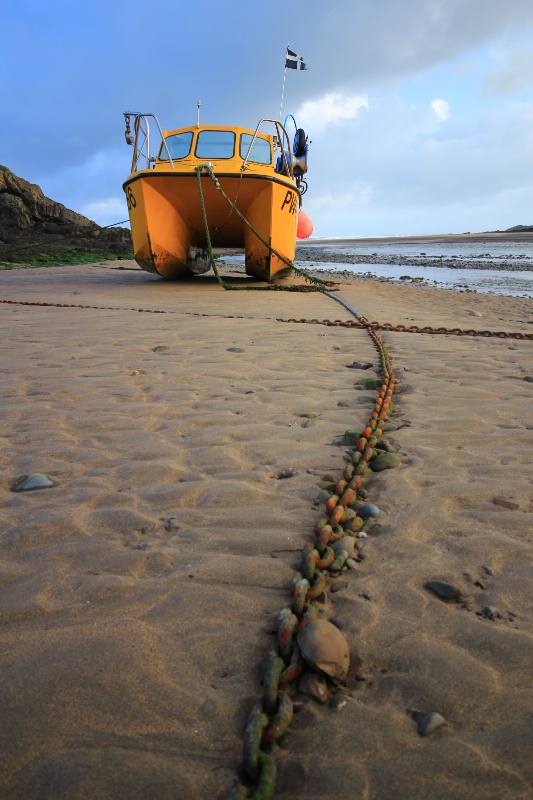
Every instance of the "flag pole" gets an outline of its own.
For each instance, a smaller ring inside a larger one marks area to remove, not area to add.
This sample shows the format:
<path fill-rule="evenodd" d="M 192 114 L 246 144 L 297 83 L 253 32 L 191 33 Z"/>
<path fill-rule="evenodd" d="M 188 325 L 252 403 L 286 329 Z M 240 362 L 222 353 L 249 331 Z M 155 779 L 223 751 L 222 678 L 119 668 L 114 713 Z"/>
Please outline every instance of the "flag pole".
<path fill-rule="evenodd" d="M 279 119 L 281 123 L 281 120 L 282 108 L 283 104 L 285 85 L 286 76 L 287 68 L 287 54 L 289 47 L 289 45 L 287 45 L 287 50 L 286 52 L 285 63 L 283 81 L 281 99 L 279 115 Z"/>

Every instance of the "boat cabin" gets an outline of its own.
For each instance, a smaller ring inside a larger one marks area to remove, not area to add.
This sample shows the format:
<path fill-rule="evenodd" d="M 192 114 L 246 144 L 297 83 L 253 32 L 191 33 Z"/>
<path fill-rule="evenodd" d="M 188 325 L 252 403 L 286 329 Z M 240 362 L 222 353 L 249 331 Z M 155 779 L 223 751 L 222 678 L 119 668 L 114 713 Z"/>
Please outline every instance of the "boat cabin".
<path fill-rule="evenodd" d="M 238 127 L 204 126 L 193 126 L 170 131 L 163 131 L 163 136 L 156 159 L 153 164 L 154 170 L 166 170 L 170 167 L 175 169 L 194 168 L 202 163 L 211 162 L 215 168 L 224 172 L 237 172 L 242 169 L 264 172 L 269 166 L 274 173 L 274 136 Z"/>

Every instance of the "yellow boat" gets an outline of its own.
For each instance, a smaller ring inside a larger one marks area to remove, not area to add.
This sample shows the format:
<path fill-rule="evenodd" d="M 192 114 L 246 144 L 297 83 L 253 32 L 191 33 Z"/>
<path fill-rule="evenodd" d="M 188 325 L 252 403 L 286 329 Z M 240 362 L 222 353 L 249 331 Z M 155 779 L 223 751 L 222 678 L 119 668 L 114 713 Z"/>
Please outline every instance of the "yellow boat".
<path fill-rule="evenodd" d="M 272 281 L 289 275 L 295 254 L 297 222 L 302 196 L 307 187 L 303 176 L 307 169 L 307 140 L 303 131 L 298 128 L 292 147 L 285 126 L 276 120 L 261 119 L 255 130 L 239 127 L 197 125 L 163 132 L 155 115 L 125 112 L 127 142 L 134 147 L 131 172 L 123 184 L 129 211 L 135 259 L 143 269 L 169 279 L 185 278 L 208 271 L 211 265 L 209 248 L 244 248 L 246 274 L 262 280 Z M 150 154 L 150 126 L 157 129 L 159 138 L 156 156 Z M 132 115 L 134 119 L 134 134 L 129 126 Z M 273 133 L 263 132 L 264 126 L 268 126 Z"/>

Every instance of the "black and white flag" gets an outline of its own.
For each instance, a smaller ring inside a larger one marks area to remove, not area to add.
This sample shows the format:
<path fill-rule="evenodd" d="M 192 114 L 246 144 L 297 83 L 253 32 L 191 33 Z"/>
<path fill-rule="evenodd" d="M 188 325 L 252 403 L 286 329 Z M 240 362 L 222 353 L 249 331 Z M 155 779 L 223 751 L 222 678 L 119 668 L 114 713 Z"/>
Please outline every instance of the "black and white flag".
<path fill-rule="evenodd" d="M 307 69 L 306 65 L 301 56 L 299 56 L 288 48 L 287 49 L 285 68 L 304 70 Z"/>

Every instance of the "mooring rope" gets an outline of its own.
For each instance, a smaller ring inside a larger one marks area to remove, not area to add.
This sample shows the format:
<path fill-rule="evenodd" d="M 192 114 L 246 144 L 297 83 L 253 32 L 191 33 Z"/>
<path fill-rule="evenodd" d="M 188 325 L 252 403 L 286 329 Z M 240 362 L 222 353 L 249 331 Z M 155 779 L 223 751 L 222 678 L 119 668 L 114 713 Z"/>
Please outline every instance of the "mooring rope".
<path fill-rule="evenodd" d="M 321 279 L 310 275 L 287 259 L 268 243 L 244 216 L 230 198 L 226 195 L 212 169 L 209 163 L 195 167 L 198 183 L 200 200 L 210 263 L 217 280 L 225 290 L 257 290 L 262 291 L 269 290 L 302 292 L 323 291 L 326 286 L 333 286 L 334 282 Z M 235 212 L 260 241 L 267 247 L 269 251 L 300 276 L 309 282 L 312 286 L 282 286 L 278 284 L 266 286 L 236 286 L 225 282 L 219 274 L 214 258 L 201 179 L 201 174 L 204 169 L 207 171 L 215 186 Z"/>

